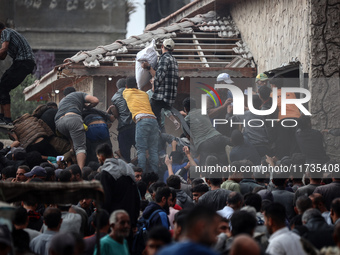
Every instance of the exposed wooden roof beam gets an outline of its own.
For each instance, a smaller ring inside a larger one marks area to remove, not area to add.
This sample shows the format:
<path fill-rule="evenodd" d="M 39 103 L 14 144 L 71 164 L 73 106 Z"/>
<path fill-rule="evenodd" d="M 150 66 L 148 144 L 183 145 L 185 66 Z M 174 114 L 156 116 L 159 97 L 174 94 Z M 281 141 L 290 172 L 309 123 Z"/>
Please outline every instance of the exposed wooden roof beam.
<path fill-rule="evenodd" d="M 195 47 L 197 50 L 198 55 L 201 56 L 200 59 L 204 65 L 204 67 L 209 67 L 209 62 L 208 64 L 206 57 L 205 59 L 204 54 L 201 47 L 198 42 L 196 38 L 197 38 L 196 35 L 192 35 L 194 39 L 193 41 L 195 45 Z"/>
<path fill-rule="evenodd" d="M 203 55 L 207 58 L 233 58 L 237 55 Z M 195 54 L 189 55 L 185 55 L 175 54 L 178 52 L 173 52 L 173 56 L 178 57 L 201 57 L 198 55 L 193 55 Z M 136 57 L 136 54 L 116 54 L 118 55 L 114 55 L 117 57 Z"/>

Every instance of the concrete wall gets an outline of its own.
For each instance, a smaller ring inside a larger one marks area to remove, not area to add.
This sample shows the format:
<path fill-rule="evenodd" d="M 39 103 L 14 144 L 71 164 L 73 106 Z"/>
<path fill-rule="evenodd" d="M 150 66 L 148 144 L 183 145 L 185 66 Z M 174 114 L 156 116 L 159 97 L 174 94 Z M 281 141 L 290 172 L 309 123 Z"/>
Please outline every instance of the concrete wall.
<path fill-rule="evenodd" d="M 339 79 L 340 63 L 339 59 L 340 53 L 340 39 L 339 35 L 340 27 L 339 17 L 340 11 L 340 0 L 322 0 L 316 1 L 312 0 L 311 11 L 312 22 L 311 29 L 311 51 L 312 61 L 311 63 L 309 88 L 312 94 L 311 106 L 313 119 L 313 126 L 317 129 L 321 130 L 327 128 L 340 128 L 340 84 Z M 335 137 L 330 135 L 326 135 L 327 150 L 331 157 L 338 160 L 340 159 L 340 137 Z"/>
<path fill-rule="evenodd" d="M 72 51 L 87 50 L 95 48 L 99 45 L 104 45 L 109 44 L 120 38 L 124 38 L 126 33 L 126 24 L 127 20 L 126 11 L 126 0 L 59 0 L 30 1 L 18 0 L 0 0 L 0 19 L 5 21 L 9 20 L 13 23 L 16 30 L 25 36 L 34 50 L 51 50 Z"/>
<path fill-rule="evenodd" d="M 86 79 L 74 85 L 74 86 L 77 91 L 81 91 L 91 95 L 93 95 L 93 79 L 94 78 L 90 77 Z"/>
<path fill-rule="evenodd" d="M 90 95 L 93 95 L 93 77 L 87 77 L 87 78 L 81 81 L 74 84 L 69 84 L 67 87 L 69 86 L 72 86 L 78 91 L 84 92 Z M 63 96 L 63 91 L 66 87 L 65 87 L 61 89 L 60 88 L 60 93 L 56 94 L 55 97 L 55 103 L 59 104 L 59 102 L 63 99 L 64 95 Z M 52 99 L 51 101 L 53 101 Z"/>
<path fill-rule="evenodd" d="M 11 27 L 11 25 L 13 21 L 14 14 L 14 10 L 13 6 L 14 6 L 13 0 L 0 0 L 0 7 L 1 5 L 0 12 L 0 21 L 8 24 L 5 25 Z"/>
<path fill-rule="evenodd" d="M 258 67 L 258 72 L 269 71 L 293 60 L 301 62 L 300 77 L 309 77 L 308 88 L 313 96 L 309 103 L 309 108 L 312 115 L 313 128 L 320 130 L 327 128 L 340 128 L 340 86 L 339 77 L 340 63 L 339 59 L 340 53 L 339 21 L 340 5 L 340 0 L 283 0 L 279 1 L 265 0 L 239 0 L 230 6 L 230 13 L 241 33 L 242 38 L 248 45 Z M 327 153 L 334 159 L 340 159 L 340 138 L 326 134 L 325 138 Z"/>
<path fill-rule="evenodd" d="M 241 32 L 242 39 L 247 43 L 253 55 L 258 68 L 258 72 L 267 71 L 279 67 L 284 63 L 288 63 L 293 60 L 301 61 L 303 73 L 308 73 L 309 67 L 309 45 L 310 13 L 309 0 L 283 0 L 279 1 L 267 0 L 239 0 L 230 6 L 230 13 L 237 26 Z"/>

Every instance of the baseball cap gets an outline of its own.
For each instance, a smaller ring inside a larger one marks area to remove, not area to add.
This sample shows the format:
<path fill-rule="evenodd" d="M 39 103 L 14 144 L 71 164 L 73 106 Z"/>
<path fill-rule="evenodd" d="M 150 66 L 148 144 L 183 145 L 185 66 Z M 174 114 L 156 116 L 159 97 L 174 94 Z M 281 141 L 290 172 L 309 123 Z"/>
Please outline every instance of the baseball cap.
<path fill-rule="evenodd" d="M 5 225 L 0 225 L 0 243 L 10 246 L 11 246 L 11 234 L 7 226 Z"/>
<path fill-rule="evenodd" d="M 220 73 L 222 74 L 219 74 L 217 78 L 217 82 L 224 81 L 224 82 L 229 84 L 234 83 L 231 79 L 229 74 L 225 73 Z"/>
<path fill-rule="evenodd" d="M 262 73 L 261 73 L 257 75 L 256 78 L 256 82 L 259 81 L 264 81 L 268 80 L 268 76 L 266 74 Z"/>
<path fill-rule="evenodd" d="M 47 172 L 46 171 L 43 167 L 37 166 L 35 166 L 30 172 L 23 174 L 27 177 L 33 177 L 31 176 L 35 175 L 42 177 L 46 177 L 47 176 Z"/>
<path fill-rule="evenodd" d="M 169 38 L 170 39 L 166 39 L 163 41 L 163 45 L 166 49 L 170 50 L 173 50 L 175 46 L 175 44 L 173 40 Z"/>

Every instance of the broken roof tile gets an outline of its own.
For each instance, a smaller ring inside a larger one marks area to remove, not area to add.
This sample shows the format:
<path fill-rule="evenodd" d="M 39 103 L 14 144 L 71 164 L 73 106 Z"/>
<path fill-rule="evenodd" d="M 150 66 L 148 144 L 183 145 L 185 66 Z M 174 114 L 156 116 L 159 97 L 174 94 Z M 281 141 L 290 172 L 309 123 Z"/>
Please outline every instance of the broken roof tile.
<path fill-rule="evenodd" d="M 224 66 L 236 58 L 250 59 L 249 49 L 244 45 L 239 37 L 239 31 L 235 23 L 230 16 L 224 17 L 218 17 L 213 10 L 204 14 L 200 14 L 190 18 L 185 18 L 178 22 L 165 27 L 160 27 L 154 30 L 146 32 L 140 35 L 132 36 L 126 39 L 118 40 L 113 43 L 108 45 L 100 46 L 93 50 L 79 53 L 72 57 L 64 60 L 69 63 L 82 63 L 87 67 L 98 67 L 101 63 L 105 65 L 112 63 L 117 66 L 130 66 L 134 64 L 135 54 L 140 50 L 150 43 L 152 39 L 155 39 L 159 49 L 160 43 L 166 38 L 172 38 L 175 42 L 176 47 L 174 53 L 178 61 L 179 65 L 186 66 L 208 66 L 213 67 Z M 250 65 L 250 61 L 243 61 L 242 63 L 246 62 Z"/>

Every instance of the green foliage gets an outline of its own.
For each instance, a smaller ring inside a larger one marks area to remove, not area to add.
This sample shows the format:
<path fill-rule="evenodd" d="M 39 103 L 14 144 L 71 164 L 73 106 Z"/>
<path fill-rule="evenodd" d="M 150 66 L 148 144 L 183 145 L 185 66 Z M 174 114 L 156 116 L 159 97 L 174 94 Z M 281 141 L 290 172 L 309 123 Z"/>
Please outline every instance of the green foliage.
<path fill-rule="evenodd" d="M 25 97 L 23 93 L 23 91 L 26 87 L 32 85 L 36 79 L 35 76 L 30 74 L 25 79 L 19 86 L 10 92 L 11 98 L 11 110 L 12 120 L 14 120 L 19 117 L 26 113 L 28 113 L 32 114 L 33 111 L 38 105 L 47 103 L 44 101 L 25 101 Z M 8 139 L 8 135 L 6 133 L 0 132 L 0 139 Z"/>
<path fill-rule="evenodd" d="M 136 12 L 137 8 L 136 3 L 132 0 L 128 0 L 124 3 L 126 3 L 126 14 L 125 12 L 126 20 L 126 27 L 128 22 L 129 22 L 130 18 L 131 15 Z"/>
<path fill-rule="evenodd" d="M 40 102 L 32 101 L 25 101 L 25 97 L 23 93 L 23 91 L 26 87 L 31 85 L 36 80 L 35 76 L 30 74 L 25 79 L 19 86 L 10 92 L 11 98 L 11 112 L 12 120 L 14 120 L 19 117 L 26 113 L 28 113 L 32 114 L 33 111 L 38 105 L 47 103 L 44 101 L 38 101 Z M 6 133 L 0 132 L 0 139 L 8 139 L 8 137 Z"/>
<path fill-rule="evenodd" d="M 10 92 L 11 98 L 11 111 L 12 119 L 14 120 L 19 117 L 26 113 L 28 113 L 32 114 L 33 111 L 38 105 L 47 103 L 44 101 L 25 101 L 25 97 L 23 93 L 23 91 L 26 87 L 32 85 L 36 79 L 35 76 L 30 74 L 25 79 L 19 86 Z"/>

